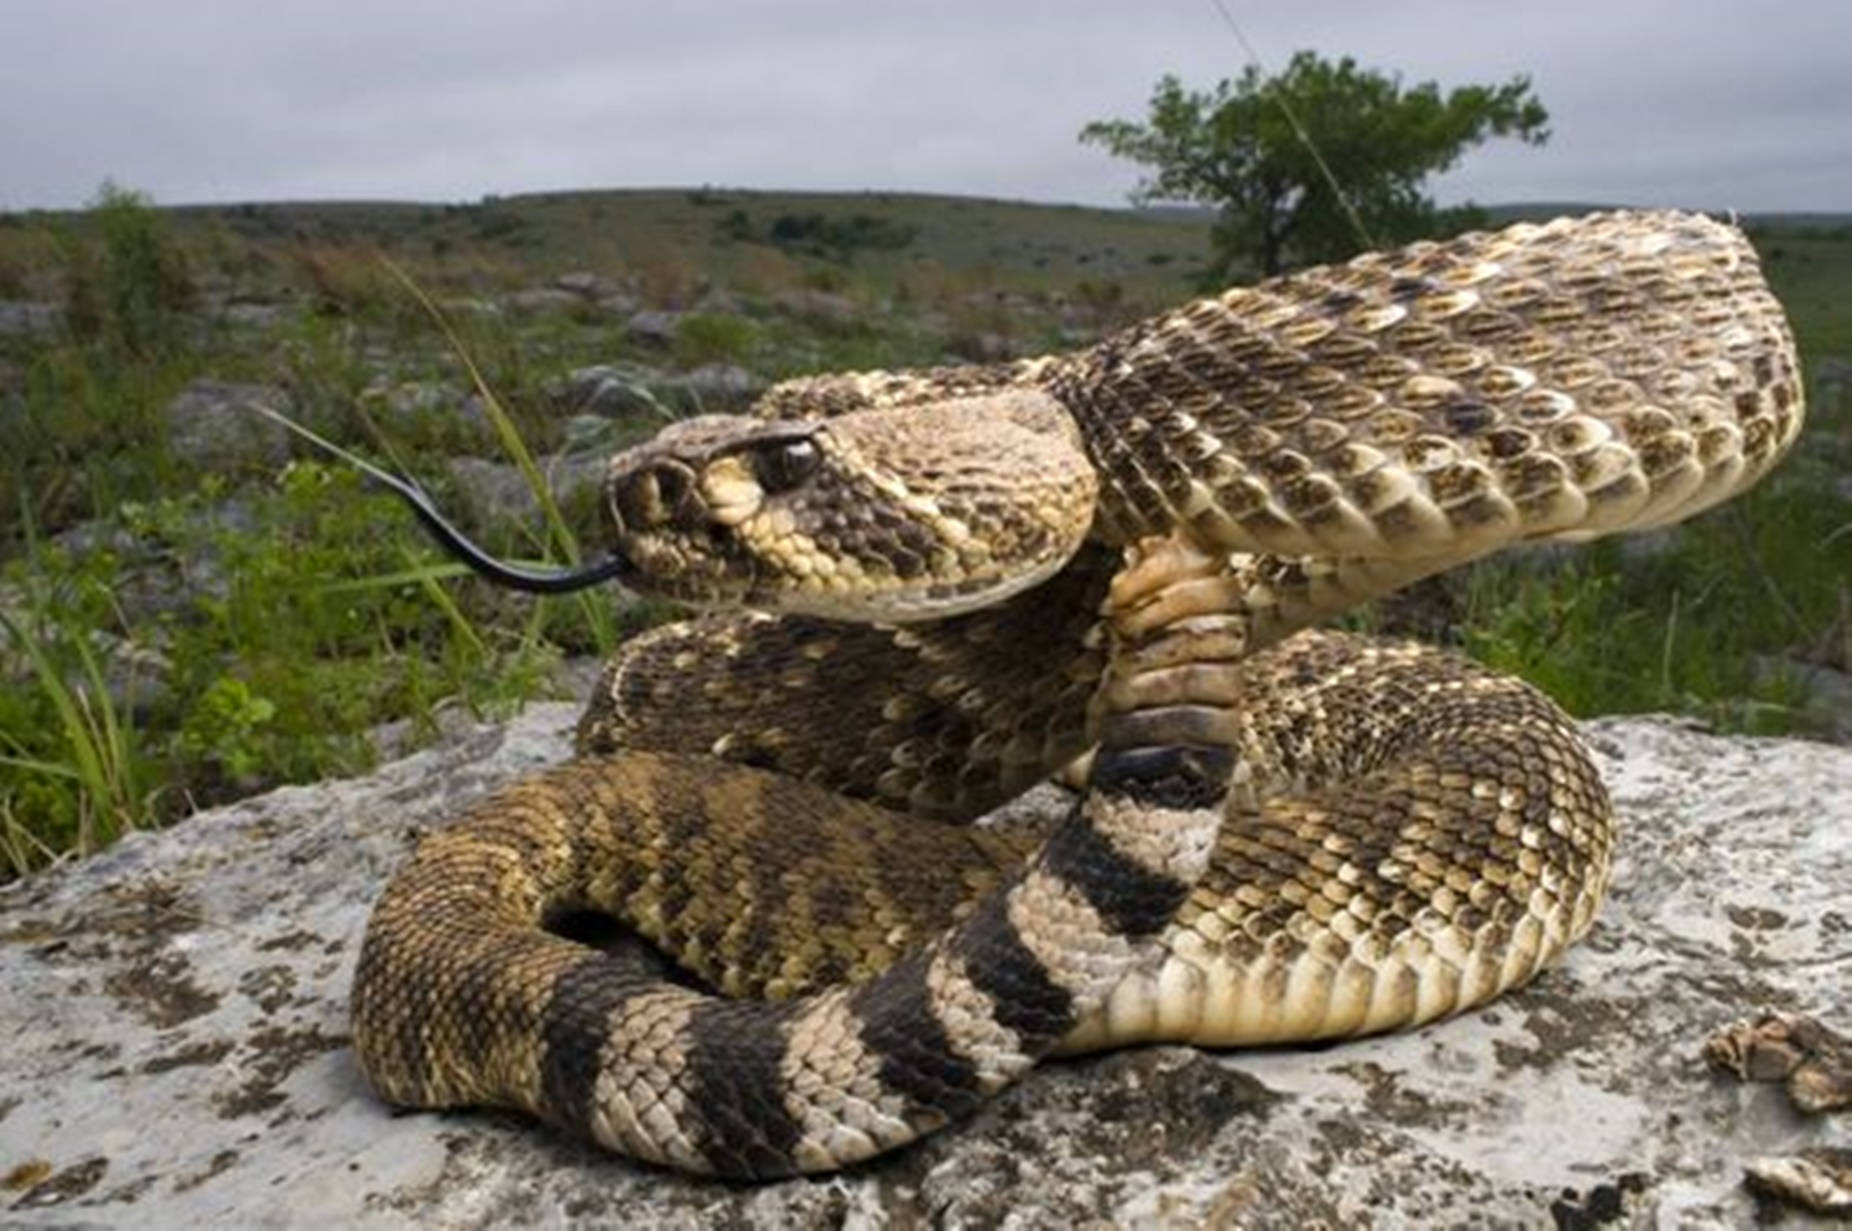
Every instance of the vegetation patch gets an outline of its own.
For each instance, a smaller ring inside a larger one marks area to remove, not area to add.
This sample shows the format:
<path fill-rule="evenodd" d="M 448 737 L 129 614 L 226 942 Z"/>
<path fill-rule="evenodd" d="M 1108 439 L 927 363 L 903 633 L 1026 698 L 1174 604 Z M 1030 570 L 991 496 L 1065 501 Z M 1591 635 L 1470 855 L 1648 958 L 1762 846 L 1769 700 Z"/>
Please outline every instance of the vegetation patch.
<path fill-rule="evenodd" d="M 587 493 L 553 500 L 555 486 L 699 399 L 650 394 L 722 365 L 764 382 L 807 372 L 912 366 L 1071 347 L 1188 296 L 1212 248 L 1204 216 L 884 194 L 778 194 L 735 191 L 514 195 L 472 205 L 278 204 L 164 210 L 111 185 L 82 213 L 0 215 L 0 300 L 32 306 L 0 317 L 0 879 L 253 790 L 367 769 L 390 723 L 393 749 L 435 738 L 451 718 L 497 716 L 536 696 L 562 695 L 561 660 L 602 653 L 670 611 L 611 593 L 533 600 L 490 589 L 438 555 L 400 504 L 294 441 L 254 434 L 252 446 L 203 450 L 183 411 L 203 405 L 242 423 L 258 400 L 425 485 L 498 555 L 559 562 L 596 550 L 597 509 Z M 1816 397 L 1795 455 L 1757 489 L 1667 536 L 1492 561 L 1447 580 L 1448 634 L 1476 655 L 1538 681 L 1578 714 L 1675 709 L 1731 730 L 1821 730 L 1805 681 L 1811 670 L 1846 670 L 1852 650 L 1852 294 L 1852 225 L 1830 218 L 1750 220 L 1773 284 L 1792 313 Z M 472 484 L 482 472 L 512 477 L 538 512 L 512 517 Z M 637 390 L 608 402 L 560 395 L 602 364 Z M 654 340 L 630 329 L 640 310 L 669 323 Z"/>
<path fill-rule="evenodd" d="M 820 211 L 780 213 L 763 225 L 757 225 L 745 208 L 733 208 L 719 224 L 719 233 L 728 241 L 762 243 L 790 252 L 801 253 L 837 261 L 849 261 L 858 250 L 892 251 L 906 248 L 919 237 L 920 227 L 877 215 L 858 212 L 844 216 L 827 214 Z"/>

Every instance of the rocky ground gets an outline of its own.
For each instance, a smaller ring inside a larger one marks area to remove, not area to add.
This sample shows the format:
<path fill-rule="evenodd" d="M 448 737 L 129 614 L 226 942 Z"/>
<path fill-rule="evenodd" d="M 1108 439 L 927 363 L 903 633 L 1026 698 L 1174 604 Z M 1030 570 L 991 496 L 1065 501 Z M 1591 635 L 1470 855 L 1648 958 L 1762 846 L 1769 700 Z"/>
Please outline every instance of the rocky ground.
<path fill-rule="evenodd" d="M 1813 1225 L 1823 1217 L 1744 1182 L 1780 1160 L 1847 1182 L 1846 1119 L 1797 1111 L 1779 1085 L 1740 1083 L 1704 1062 L 1706 1035 L 1766 1007 L 1852 1026 L 1852 750 L 1810 742 L 1714 737 L 1663 719 L 1602 720 L 1588 725 L 1622 814 L 1624 836 L 1614 892 L 1594 932 L 1561 967 L 1491 1009 L 1404 1036 L 1315 1048 L 1215 1055 L 1158 1047 L 1048 1066 L 975 1118 L 890 1159 L 834 1177 L 751 1188 L 693 1181 L 601 1155 L 526 1121 L 494 1113 L 394 1115 L 367 1095 L 346 1045 L 345 996 L 367 906 L 418 832 L 496 783 L 564 754 L 572 707 L 545 704 L 504 726 L 478 728 L 362 779 L 283 789 L 199 816 L 0 890 L 0 1227 L 181 1225 L 389 1227 L 588 1224 L 673 1226 L 1678 1226 Z"/>
<path fill-rule="evenodd" d="M 1559 970 L 1493 1009 L 1407 1036 L 1338 1046 L 1215 1056 L 1163 1047 L 1050 1066 L 967 1125 L 850 1175 L 750 1189 L 696 1183 L 606 1157 L 502 1114 L 392 1116 L 366 1094 L 346 1048 L 345 997 L 366 908 L 417 833 L 495 783 L 564 754 L 571 706 L 536 706 L 511 725 L 470 729 L 362 779 L 272 791 L 0 889 L 0 1228 L 151 1224 L 451 1226 L 579 1221 L 674 1226 L 1499 1225 L 1548 1227 L 1806 1225 L 1817 1216 L 1766 1191 L 1785 1164 L 1852 1185 L 1846 1120 L 1797 1112 L 1777 1085 L 1740 1085 L 1703 1061 L 1709 1032 L 1767 1007 L 1852 1028 L 1852 749 L 1815 743 L 1711 737 L 1664 720 L 1602 720 L 1589 725 L 1622 807 L 1625 837 L 1615 893 L 1594 934 Z M 112 604 L 129 637 L 93 629 L 108 694 L 127 722 L 186 709 L 166 635 L 230 592 L 229 572 L 211 550 L 215 527 L 250 538 L 280 463 L 305 451 L 250 406 L 266 404 L 328 431 L 362 412 L 391 439 L 414 442 L 414 470 L 478 524 L 537 525 L 532 493 L 496 443 L 486 410 L 449 352 L 420 354 L 395 330 L 209 283 L 195 325 L 242 359 L 163 385 L 150 426 L 187 482 L 237 475 L 183 507 L 198 533 L 150 532 L 118 514 L 45 528 L 72 559 L 113 558 Z M 907 305 L 800 284 L 752 295 L 696 280 L 674 291 L 578 271 L 445 304 L 454 318 L 524 355 L 501 394 L 535 412 L 544 470 L 566 504 L 588 492 L 611 449 L 681 413 L 738 409 L 779 373 L 865 364 L 993 360 L 1088 340 L 1134 306 L 1046 292 L 955 291 Z M 1771 679 L 1803 671 L 1810 730 L 1852 744 L 1852 618 L 1842 582 L 1839 619 L 1795 619 L 1755 668 Z M 1852 501 L 1852 364 L 1826 356 L 1813 364 L 1814 425 L 1784 468 L 1829 503 Z M 8 299 L 1 304 L 0 412 L 39 437 L 49 402 L 28 397 L 63 329 L 60 304 Z M 374 730 L 383 757 L 428 734 L 404 720 Z M 1809 545 L 1808 565 L 1831 578 L 1843 526 Z M 34 677 L 9 643 L 0 647 L 0 685 L 26 687 Z M 1665 552 L 1683 529 L 1628 543 L 1629 562 Z M 1754 602 L 1780 605 L 1785 576 L 1765 577 Z M 0 613 L 22 609 L 17 585 L 0 581 Z M 1458 633 L 1443 602 L 1428 635 Z M 330 359 L 352 368 L 352 389 L 327 377 Z M 451 707 L 431 726 L 449 731 L 467 708 Z M 1673 607 L 1685 650 L 1692 613 Z"/>

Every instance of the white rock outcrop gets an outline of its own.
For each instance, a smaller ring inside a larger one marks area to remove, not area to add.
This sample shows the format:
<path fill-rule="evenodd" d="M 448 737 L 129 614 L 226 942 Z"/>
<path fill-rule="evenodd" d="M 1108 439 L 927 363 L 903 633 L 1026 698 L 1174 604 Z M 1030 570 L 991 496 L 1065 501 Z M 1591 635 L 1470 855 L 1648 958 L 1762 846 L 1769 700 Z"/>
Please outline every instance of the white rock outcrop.
<path fill-rule="evenodd" d="M 1590 725 L 1625 826 L 1614 892 L 1594 932 L 1560 968 L 1488 1010 L 1402 1036 L 1325 1047 L 1216 1055 L 1160 1047 L 1047 1066 L 966 1124 L 851 1174 L 751 1188 L 693 1181 L 603 1155 L 520 1118 L 488 1112 L 396 1115 L 369 1096 L 346 1049 L 346 992 L 368 905 L 417 832 L 502 780 L 564 755 L 573 707 L 554 704 L 387 766 L 366 779 L 274 791 L 0 890 L 0 1227 L 625 1225 L 630 1226 L 1443 1226 L 1745 1226 L 1757 1221 L 1759 1197 L 1741 1183 L 1747 1161 L 1848 1144 L 1847 1118 L 1796 1113 L 1776 1085 L 1742 1085 L 1709 1069 L 1699 1052 L 1709 1031 L 1765 1006 L 1812 1014 L 1845 1030 L 1852 1007 L 1852 750 L 1798 741 L 1716 738 L 1661 719 L 1604 720 Z"/>

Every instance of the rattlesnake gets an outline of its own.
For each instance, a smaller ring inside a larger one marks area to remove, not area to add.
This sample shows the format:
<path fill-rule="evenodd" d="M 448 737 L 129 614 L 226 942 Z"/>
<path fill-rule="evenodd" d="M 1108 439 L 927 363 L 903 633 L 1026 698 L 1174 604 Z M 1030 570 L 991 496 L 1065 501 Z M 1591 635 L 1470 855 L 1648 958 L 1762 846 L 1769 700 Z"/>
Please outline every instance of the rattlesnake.
<path fill-rule="evenodd" d="M 984 367 L 807 378 L 773 388 L 749 418 L 690 419 L 614 460 L 608 485 L 618 570 L 637 588 L 721 609 L 634 639 L 612 662 L 580 726 L 578 759 L 520 782 L 425 838 L 373 911 L 354 984 L 354 1048 L 383 1097 L 410 1106 L 497 1104 L 523 1108 L 626 1153 L 691 1170 L 755 1177 L 837 1167 L 905 1142 L 971 1109 L 1046 1053 L 1160 1038 L 1222 1044 L 1331 1036 L 1407 1025 L 1473 1005 L 1532 975 L 1588 927 L 1606 884 L 1612 830 L 1605 793 L 1568 719 L 1540 694 L 1437 651 L 1298 630 L 1345 606 L 1510 543 L 1665 524 L 1715 503 L 1766 473 L 1797 433 L 1802 415 L 1791 335 L 1740 232 L 1697 215 L 1610 213 L 1413 246 L 1203 299 L 1068 355 Z M 970 821 L 1097 741 L 1086 793 L 1051 830 L 934 825 L 898 815 Z M 648 973 L 542 926 L 587 908 L 615 915 L 723 993 L 785 999 L 729 1001 Z"/>

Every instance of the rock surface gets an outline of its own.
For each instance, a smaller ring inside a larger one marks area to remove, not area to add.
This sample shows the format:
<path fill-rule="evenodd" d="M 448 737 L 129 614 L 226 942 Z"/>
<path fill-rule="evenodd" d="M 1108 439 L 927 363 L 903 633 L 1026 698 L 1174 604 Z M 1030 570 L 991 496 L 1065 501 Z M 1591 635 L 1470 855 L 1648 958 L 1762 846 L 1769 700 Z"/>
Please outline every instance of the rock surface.
<path fill-rule="evenodd" d="M 640 310 L 629 317 L 626 324 L 627 333 L 633 340 L 664 346 L 673 342 L 676 331 L 683 314 L 677 311 L 661 310 Z"/>
<path fill-rule="evenodd" d="M 694 1182 L 602 1155 L 519 1118 L 493 1113 L 394 1115 L 367 1094 L 346 1047 L 345 997 L 366 908 L 417 832 L 500 781 L 563 755 L 574 707 L 553 704 L 385 767 L 368 779 L 277 790 L 0 891 L 0 1227 L 178 1225 L 413 1227 L 438 1225 L 899 1226 L 1745 1226 L 1770 1213 L 1741 1181 L 1747 1160 L 1846 1145 L 1845 1117 L 1801 1118 L 1773 1085 L 1740 1085 L 1708 1070 L 1699 1053 L 1708 1032 L 1763 1005 L 1813 1014 L 1844 1029 L 1852 986 L 1852 750 L 1802 742 L 1715 738 L 1657 719 L 1591 724 L 1625 827 L 1615 890 L 1594 932 L 1557 971 L 1487 1010 L 1407 1035 L 1320 1048 L 1211 1055 L 1159 1047 L 1047 1066 L 968 1123 L 850 1175 L 751 1188 Z"/>
<path fill-rule="evenodd" d="M 766 381 L 736 364 L 707 363 L 684 372 L 672 373 L 638 364 L 594 364 L 574 370 L 550 386 L 548 394 L 556 405 L 571 412 L 609 417 L 643 414 L 660 416 L 665 410 L 692 413 L 718 413 L 742 410 L 768 386 Z"/>
<path fill-rule="evenodd" d="M 242 466 L 277 466 L 287 459 L 291 442 L 286 428 L 254 411 L 252 406 L 263 406 L 289 414 L 289 399 L 282 390 L 269 386 L 230 383 L 202 378 L 191 383 L 164 408 L 169 446 L 176 458 L 206 470 L 227 470 Z"/>
<path fill-rule="evenodd" d="M 856 302 L 846 295 L 810 288 L 797 288 L 778 292 L 772 299 L 773 306 L 786 314 L 823 321 L 831 324 L 844 325 L 853 322 L 861 311 Z"/>
<path fill-rule="evenodd" d="M 467 456 L 450 458 L 446 464 L 451 477 L 473 506 L 489 517 L 532 525 L 540 515 L 540 504 L 525 476 L 516 465 Z M 563 502 L 577 498 L 579 492 L 597 489 L 609 467 L 607 453 L 585 453 L 576 455 L 536 459 L 554 501 Z"/>
<path fill-rule="evenodd" d="M 0 334 L 48 335 L 56 331 L 63 318 L 63 310 L 58 304 L 20 300 L 0 300 Z"/>
<path fill-rule="evenodd" d="M 570 290 L 549 287 L 525 289 L 511 293 L 503 298 L 502 303 L 514 312 L 535 314 L 566 311 L 585 303 L 584 297 Z"/>

